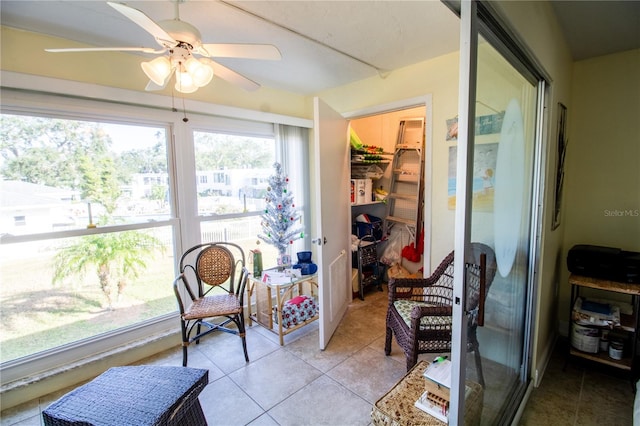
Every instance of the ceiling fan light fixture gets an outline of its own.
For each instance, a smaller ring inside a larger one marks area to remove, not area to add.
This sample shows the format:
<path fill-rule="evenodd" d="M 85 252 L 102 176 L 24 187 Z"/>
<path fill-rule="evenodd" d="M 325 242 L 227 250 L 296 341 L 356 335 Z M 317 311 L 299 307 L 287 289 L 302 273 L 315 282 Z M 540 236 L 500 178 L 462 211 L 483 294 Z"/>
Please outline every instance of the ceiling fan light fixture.
<path fill-rule="evenodd" d="M 174 87 L 178 92 L 185 93 L 192 93 L 196 91 L 198 87 L 194 82 L 193 78 L 189 72 L 177 70 L 176 73 L 176 82 Z"/>
<path fill-rule="evenodd" d="M 205 86 L 212 80 L 214 73 L 212 67 L 205 62 L 192 57 L 186 61 L 185 66 L 186 71 L 192 76 L 193 82 L 196 86 L 201 87 Z"/>
<path fill-rule="evenodd" d="M 141 67 L 149 79 L 159 86 L 163 86 L 167 78 L 171 73 L 171 64 L 168 58 L 164 56 L 161 56 L 150 61 L 141 63 Z"/>

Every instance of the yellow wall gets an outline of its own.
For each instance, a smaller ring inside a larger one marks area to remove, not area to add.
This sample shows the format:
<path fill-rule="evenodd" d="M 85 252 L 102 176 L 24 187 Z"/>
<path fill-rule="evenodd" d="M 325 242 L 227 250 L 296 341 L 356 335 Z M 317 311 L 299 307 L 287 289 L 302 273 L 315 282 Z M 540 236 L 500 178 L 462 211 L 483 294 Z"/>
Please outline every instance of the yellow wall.
<path fill-rule="evenodd" d="M 572 83 L 573 95 L 569 107 L 568 137 L 569 141 L 567 157 L 565 197 L 563 207 L 564 237 L 562 260 L 566 259 L 567 252 L 574 244 L 589 244 L 619 248 L 632 251 L 640 251 L 640 77 L 640 49 L 575 62 Z M 562 271 L 562 282 L 558 315 L 562 321 L 568 321 L 570 290 L 567 280 L 568 271 L 565 265 Z"/>

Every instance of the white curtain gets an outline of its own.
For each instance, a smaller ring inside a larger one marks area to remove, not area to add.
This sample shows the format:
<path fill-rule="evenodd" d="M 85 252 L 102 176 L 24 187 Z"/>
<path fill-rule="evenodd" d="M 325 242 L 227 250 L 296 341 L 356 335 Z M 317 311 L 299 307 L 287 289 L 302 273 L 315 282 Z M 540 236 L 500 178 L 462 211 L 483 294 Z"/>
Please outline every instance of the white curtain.
<path fill-rule="evenodd" d="M 311 214 L 310 209 L 310 200 L 309 129 L 281 124 L 275 124 L 276 150 L 276 161 L 280 162 L 289 179 L 289 189 L 293 195 L 295 206 L 301 213 L 301 224 L 304 228 L 304 238 L 296 240 L 291 247 L 292 262 L 297 262 L 296 252 L 310 250 L 310 232 L 312 231 L 310 221 Z"/>

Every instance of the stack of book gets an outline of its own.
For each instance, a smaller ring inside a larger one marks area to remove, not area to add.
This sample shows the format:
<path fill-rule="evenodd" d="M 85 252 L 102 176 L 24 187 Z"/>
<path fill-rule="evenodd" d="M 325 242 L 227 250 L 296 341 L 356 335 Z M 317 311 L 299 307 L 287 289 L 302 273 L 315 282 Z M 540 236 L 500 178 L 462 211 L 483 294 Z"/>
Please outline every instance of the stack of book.
<path fill-rule="evenodd" d="M 425 378 L 425 391 L 415 403 L 416 407 L 426 412 L 432 416 L 446 423 L 448 422 L 451 379 L 451 362 L 445 359 L 433 362 L 426 368 L 423 374 Z"/>

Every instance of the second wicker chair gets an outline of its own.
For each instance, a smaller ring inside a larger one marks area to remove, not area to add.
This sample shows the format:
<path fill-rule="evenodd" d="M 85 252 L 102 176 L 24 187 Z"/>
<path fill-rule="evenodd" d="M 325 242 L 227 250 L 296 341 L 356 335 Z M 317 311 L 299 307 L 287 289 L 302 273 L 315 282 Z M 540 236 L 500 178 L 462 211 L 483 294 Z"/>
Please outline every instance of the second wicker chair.
<path fill-rule="evenodd" d="M 386 322 L 385 354 L 390 355 L 392 338 L 394 334 L 398 345 L 405 351 L 407 371 L 417 363 L 418 354 L 427 353 L 445 353 L 451 351 L 454 252 L 450 252 L 429 278 L 406 278 L 391 280 L 389 284 L 388 307 Z M 496 272 L 495 254 L 491 248 L 481 243 L 472 243 L 470 256 L 467 260 L 466 265 L 468 296 L 467 294 L 468 329 L 467 350 L 474 353 L 479 384 L 484 387 L 484 379 L 476 331 L 478 325 L 482 325 L 484 301 Z M 481 289 L 485 290 L 481 298 Z"/>

